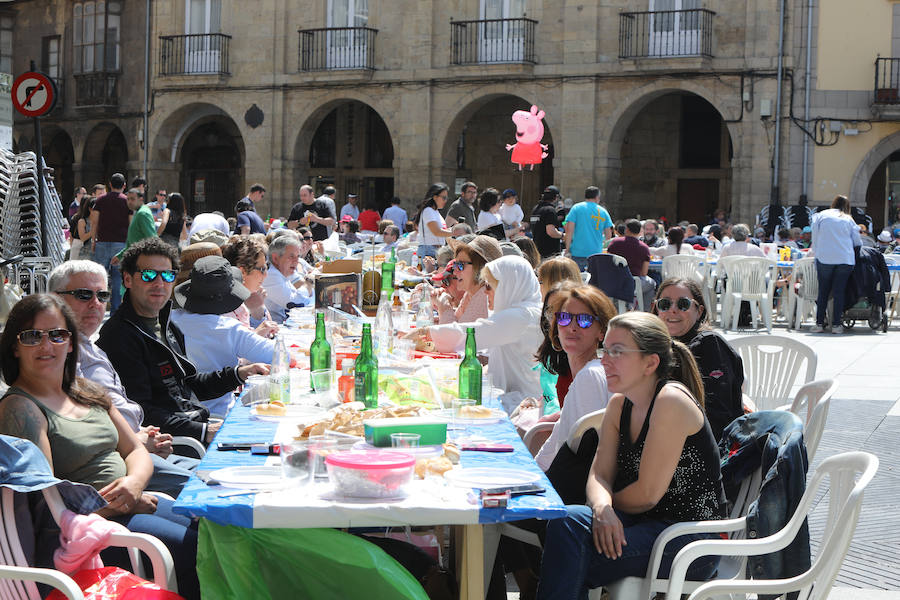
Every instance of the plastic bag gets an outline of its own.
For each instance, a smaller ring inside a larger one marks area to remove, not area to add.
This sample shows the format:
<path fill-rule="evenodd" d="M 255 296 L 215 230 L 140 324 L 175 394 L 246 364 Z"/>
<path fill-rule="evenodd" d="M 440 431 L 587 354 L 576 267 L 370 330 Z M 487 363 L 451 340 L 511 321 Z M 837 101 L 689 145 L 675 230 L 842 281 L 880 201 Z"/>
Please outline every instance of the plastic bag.
<path fill-rule="evenodd" d="M 204 597 L 225 600 L 303 598 L 346 600 L 357 598 L 381 598 L 423 600 L 428 598 L 423 588 L 410 573 L 378 547 L 355 536 L 333 529 L 249 529 L 233 526 L 222 526 L 203 518 L 200 522 L 197 564 L 197 571 Z"/>
<path fill-rule="evenodd" d="M 104 567 L 97 569 L 87 569 L 79 571 L 71 576 L 74 581 L 83 592 L 86 600 L 184 600 L 182 596 L 170 591 L 164 590 L 155 584 L 147 581 L 122 568 L 116 567 Z M 47 596 L 47 600 L 66 600 L 66 596 L 58 590 L 55 590 Z"/>

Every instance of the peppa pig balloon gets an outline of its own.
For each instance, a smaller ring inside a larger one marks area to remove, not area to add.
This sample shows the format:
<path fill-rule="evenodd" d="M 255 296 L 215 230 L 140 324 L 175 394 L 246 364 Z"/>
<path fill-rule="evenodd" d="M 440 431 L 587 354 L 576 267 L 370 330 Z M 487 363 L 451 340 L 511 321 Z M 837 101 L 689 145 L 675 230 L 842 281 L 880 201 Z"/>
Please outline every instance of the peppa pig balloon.
<path fill-rule="evenodd" d="M 529 111 L 518 110 L 513 113 L 512 120 L 516 125 L 516 144 L 506 144 L 506 151 L 512 150 L 511 162 L 519 165 L 519 170 L 522 170 L 524 165 L 528 165 L 530 170 L 533 170 L 533 165 L 541 163 L 543 158 L 548 156 L 547 150 L 548 146 L 540 143 L 544 133 L 544 127 L 542 120 L 546 113 L 534 104 Z"/>

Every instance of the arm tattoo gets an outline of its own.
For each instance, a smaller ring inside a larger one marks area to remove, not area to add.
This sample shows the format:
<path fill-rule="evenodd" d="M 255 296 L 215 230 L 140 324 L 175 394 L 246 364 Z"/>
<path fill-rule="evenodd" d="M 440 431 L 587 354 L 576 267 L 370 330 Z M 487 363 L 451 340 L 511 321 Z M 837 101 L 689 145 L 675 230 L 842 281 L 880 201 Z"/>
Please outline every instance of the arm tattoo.
<path fill-rule="evenodd" d="M 8 398 L 7 405 L 0 408 L 0 433 L 26 439 L 38 444 L 40 439 L 42 426 L 46 421 L 44 416 L 31 402 L 26 400 L 10 403 Z"/>

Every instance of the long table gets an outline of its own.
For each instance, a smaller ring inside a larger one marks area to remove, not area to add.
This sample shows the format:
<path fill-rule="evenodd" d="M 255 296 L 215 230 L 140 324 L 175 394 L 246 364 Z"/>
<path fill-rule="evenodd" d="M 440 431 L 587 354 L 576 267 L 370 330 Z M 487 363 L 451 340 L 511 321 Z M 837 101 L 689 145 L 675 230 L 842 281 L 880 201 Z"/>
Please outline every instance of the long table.
<path fill-rule="evenodd" d="M 426 482 L 416 481 L 410 497 L 400 502 L 343 502 L 332 498 L 326 484 L 252 494 L 223 496 L 232 490 L 206 484 L 195 476 L 187 484 L 175 503 L 175 512 L 225 525 L 232 525 L 250 529 L 334 527 L 378 527 L 408 525 L 456 525 L 462 527 L 459 535 L 461 563 L 459 569 L 461 598 L 481 599 L 485 594 L 492 560 L 498 525 L 504 522 L 533 518 L 553 519 L 565 516 L 565 506 L 516 433 L 511 423 L 506 419 L 501 422 L 470 427 L 470 432 L 513 446 L 513 453 L 462 452 L 461 467 L 499 467 L 523 469 L 535 473 L 547 491 L 542 495 L 514 497 L 507 508 L 482 509 L 470 490 L 446 486 L 438 497 L 429 494 Z M 240 465 L 259 466 L 273 463 L 273 458 L 241 452 L 216 450 L 219 443 L 274 441 L 285 434 L 285 424 L 252 420 L 249 408 L 238 405 L 229 414 L 198 468 L 202 471 Z M 485 538 L 489 544 L 485 552 Z"/>

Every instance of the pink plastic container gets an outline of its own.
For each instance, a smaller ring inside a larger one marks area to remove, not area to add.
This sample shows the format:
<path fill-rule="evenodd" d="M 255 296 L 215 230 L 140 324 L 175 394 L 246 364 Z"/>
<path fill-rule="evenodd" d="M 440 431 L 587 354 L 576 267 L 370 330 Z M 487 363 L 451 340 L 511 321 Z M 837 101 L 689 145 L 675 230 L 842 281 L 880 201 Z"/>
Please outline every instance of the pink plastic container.
<path fill-rule="evenodd" d="M 405 497 L 414 473 L 415 459 L 412 455 L 393 451 L 344 451 L 329 454 L 325 459 L 329 477 L 337 493 L 347 497 L 380 499 Z"/>

